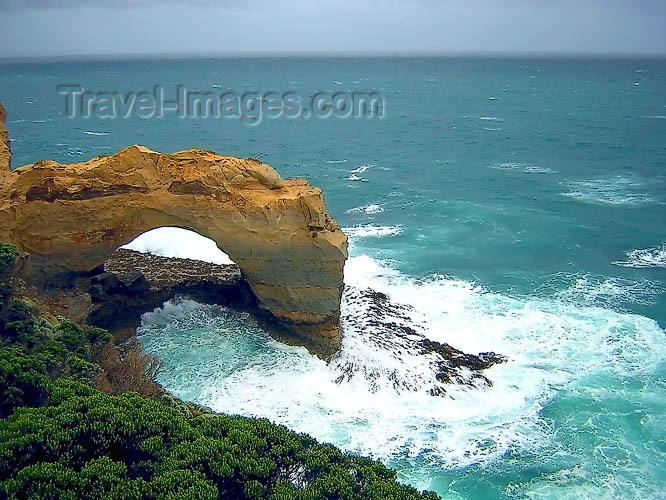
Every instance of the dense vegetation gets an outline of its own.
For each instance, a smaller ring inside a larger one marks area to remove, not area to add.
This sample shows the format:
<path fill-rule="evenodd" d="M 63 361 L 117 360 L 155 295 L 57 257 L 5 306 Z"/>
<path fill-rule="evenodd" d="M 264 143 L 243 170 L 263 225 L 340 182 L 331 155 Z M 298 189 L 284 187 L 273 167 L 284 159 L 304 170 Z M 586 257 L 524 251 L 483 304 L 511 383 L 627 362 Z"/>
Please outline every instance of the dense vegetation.
<path fill-rule="evenodd" d="M 35 499 L 233 499 L 240 498 L 303 499 L 436 499 L 433 493 L 422 493 L 396 482 L 395 472 L 370 459 L 345 455 L 339 450 L 260 419 L 212 414 L 156 391 L 149 383 L 151 364 L 133 349 L 125 350 L 114 345 L 113 337 L 104 330 L 83 328 L 61 318 L 50 322 L 42 318 L 32 301 L 13 297 L 11 286 L 3 285 L 0 292 L 0 498 Z M 0 281 L 18 255 L 12 246 L 0 245 Z M 125 391 L 123 384 L 138 387 L 141 393 Z M 119 382 L 118 372 L 125 374 Z"/>

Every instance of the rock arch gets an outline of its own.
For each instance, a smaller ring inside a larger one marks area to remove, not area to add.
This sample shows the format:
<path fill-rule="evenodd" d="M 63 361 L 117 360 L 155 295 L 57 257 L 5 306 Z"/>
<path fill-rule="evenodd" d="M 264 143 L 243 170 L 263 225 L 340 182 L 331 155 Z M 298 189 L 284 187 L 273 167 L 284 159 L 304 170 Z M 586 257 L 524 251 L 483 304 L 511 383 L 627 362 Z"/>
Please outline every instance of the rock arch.
<path fill-rule="evenodd" d="M 166 226 L 184 227 L 210 238 L 239 265 L 260 305 L 295 333 L 311 341 L 335 345 L 339 343 L 339 311 L 343 282 L 343 268 L 347 255 L 347 238 L 326 211 L 321 190 L 300 179 L 283 180 L 275 170 L 257 160 L 222 157 L 212 152 L 193 149 L 171 154 L 162 154 L 141 146 L 131 146 L 110 157 L 100 157 L 78 164 L 62 165 L 52 161 L 42 161 L 10 171 L 9 166 L 9 148 L 1 148 L 0 163 L 0 241 L 13 242 L 21 251 L 30 252 L 28 275 L 36 281 L 65 272 L 86 272 L 102 264 L 117 248 L 150 229 Z"/>

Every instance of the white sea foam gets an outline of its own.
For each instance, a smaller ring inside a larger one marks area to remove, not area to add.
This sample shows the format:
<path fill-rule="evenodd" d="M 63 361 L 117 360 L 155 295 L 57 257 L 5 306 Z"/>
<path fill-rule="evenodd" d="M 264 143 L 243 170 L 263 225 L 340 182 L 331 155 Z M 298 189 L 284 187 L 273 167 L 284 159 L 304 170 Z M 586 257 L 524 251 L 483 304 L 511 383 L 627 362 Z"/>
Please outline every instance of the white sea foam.
<path fill-rule="evenodd" d="M 615 176 L 613 177 L 601 178 L 577 181 L 570 181 L 565 184 L 570 190 L 559 194 L 585 203 L 612 205 L 634 205 L 654 203 L 658 201 L 655 198 L 645 191 L 645 183 L 626 176 Z"/>
<path fill-rule="evenodd" d="M 555 274 L 539 286 L 536 292 L 541 296 L 553 297 L 564 302 L 581 306 L 597 306 L 615 310 L 622 310 L 631 304 L 638 305 L 653 305 L 657 296 L 666 292 L 662 286 L 657 281 L 646 279 L 633 279 L 586 274 L 574 274 L 561 272 Z"/>
<path fill-rule="evenodd" d="M 491 116 L 480 116 L 479 119 L 483 121 L 501 122 L 503 120 L 497 117 Z"/>
<path fill-rule="evenodd" d="M 219 249 L 214 241 L 195 232 L 176 227 L 162 227 L 145 232 L 123 247 L 135 251 L 161 256 L 169 257 L 186 258 L 219 264 L 232 264 L 233 262 L 228 255 Z"/>
<path fill-rule="evenodd" d="M 521 163 L 514 163 L 509 162 L 505 163 L 498 163 L 494 165 L 490 166 L 490 168 L 501 170 L 505 170 L 523 173 L 528 173 L 549 174 L 556 173 L 556 171 L 552 169 L 545 167 L 538 167 L 538 166 Z"/>
<path fill-rule="evenodd" d="M 355 174 L 352 174 L 346 178 L 346 180 L 360 182 L 368 182 L 368 179 L 361 177 Z"/>
<path fill-rule="evenodd" d="M 324 160 L 325 163 L 333 164 L 344 163 L 348 161 L 345 159 L 342 159 L 338 160 Z"/>
<path fill-rule="evenodd" d="M 414 280 L 367 256 L 350 258 L 345 269 L 345 284 L 356 289 L 372 288 L 388 295 L 394 302 L 409 305 L 411 323 L 433 340 L 445 342 L 471 353 L 491 350 L 508 355 L 509 361 L 485 371 L 494 386 L 474 389 L 453 385 L 444 397 L 432 397 L 422 390 L 398 391 L 389 378 L 340 378 L 339 365 L 346 362 L 361 366 L 367 373 L 394 371 L 398 377 L 416 381 L 431 375 L 422 357 L 379 348 L 376 343 L 368 342 L 368 333 L 344 319 L 364 316 L 368 312 L 363 303 L 346 293 L 342 306 L 343 343 L 341 352 L 329 366 L 300 348 L 285 346 L 265 337 L 235 338 L 227 317 L 206 306 L 192 307 L 184 317 L 172 309 L 145 317 L 142 332 L 150 352 L 172 358 L 159 379 L 166 388 L 183 397 L 195 395 L 198 402 L 224 412 L 264 417 L 345 449 L 385 459 L 419 457 L 437 469 L 489 463 L 509 453 L 533 453 L 551 445 L 556 437 L 550 422 L 542 417 L 542 410 L 560 390 L 571 389 L 586 376 L 605 373 L 621 378 L 653 372 L 666 355 L 665 334 L 653 320 L 637 315 L 617 313 L 604 308 L 573 305 L 561 300 L 513 298 L 488 292 L 472 283 L 436 276 L 426 280 Z M 186 330 L 177 343 L 168 332 L 173 317 L 183 318 L 178 328 Z"/>
<path fill-rule="evenodd" d="M 404 229 L 401 225 L 389 226 L 381 226 L 373 224 L 366 225 L 362 225 L 342 228 L 346 235 L 353 239 L 372 237 L 380 238 L 383 237 L 396 236 L 402 234 Z"/>
<path fill-rule="evenodd" d="M 371 169 L 371 168 L 375 166 L 374 164 L 364 164 L 354 169 L 349 171 L 349 173 L 354 174 L 364 173 Z"/>
<path fill-rule="evenodd" d="M 643 249 L 636 249 L 626 252 L 627 259 L 624 261 L 614 261 L 612 264 L 624 267 L 637 268 L 649 268 L 653 267 L 666 268 L 666 241 L 658 247 Z"/>
<path fill-rule="evenodd" d="M 352 208 L 345 212 L 349 214 L 356 213 L 362 213 L 371 214 L 380 213 L 384 211 L 384 209 L 381 205 L 375 204 L 369 204 L 363 206 Z"/>
<path fill-rule="evenodd" d="M 93 136 L 104 136 L 109 135 L 109 132 L 105 132 L 89 131 L 84 131 L 83 134 Z"/>

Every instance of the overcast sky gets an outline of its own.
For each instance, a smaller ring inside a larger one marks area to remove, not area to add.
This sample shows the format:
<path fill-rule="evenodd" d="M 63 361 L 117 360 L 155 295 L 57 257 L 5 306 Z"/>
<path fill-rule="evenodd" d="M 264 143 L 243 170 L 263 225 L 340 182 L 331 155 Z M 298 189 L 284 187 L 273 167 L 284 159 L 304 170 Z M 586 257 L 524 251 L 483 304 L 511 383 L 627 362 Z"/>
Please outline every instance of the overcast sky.
<path fill-rule="evenodd" d="M 199 53 L 212 54 L 320 52 L 442 53 L 485 52 L 666 54 L 666 0 L 280 0 L 68 0 L 0 0 L 0 57 L 49 56 L 102 54 L 176 54 Z"/>

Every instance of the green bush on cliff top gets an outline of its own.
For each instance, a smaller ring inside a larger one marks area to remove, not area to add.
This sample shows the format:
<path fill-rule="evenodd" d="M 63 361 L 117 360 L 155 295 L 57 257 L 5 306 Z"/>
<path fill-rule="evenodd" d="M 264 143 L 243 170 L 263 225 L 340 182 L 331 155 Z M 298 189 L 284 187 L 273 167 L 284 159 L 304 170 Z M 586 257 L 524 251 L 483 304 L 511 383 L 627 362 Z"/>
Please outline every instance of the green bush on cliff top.
<path fill-rule="evenodd" d="M 178 498 L 182 499 L 253 498 L 293 499 L 400 499 L 437 498 L 431 494 L 423 496 L 412 488 L 398 484 L 395 480 L 395 472 L 372 460 L 348 456 L 331 446 L 319 444 L 309 437 L 297 434 L 263 420 L 219 415 L 204 415 L 189 419 L 175 409 L 132 393 L 119 396 L 105 395 L 79 383 L 60 379 L 49 388 L 56 406 L 20 409 L 0 424 L 0 477 L 7 478 L 0 486 L 10 498 Z"/>
<path fill-rule="evenodd" d="M 0 243 L 0 279 L 2 277 L 9 267 L 13 264 L 15 259 L 19 256 L 15 246 L 10 244 L 4 244 Z"/>

